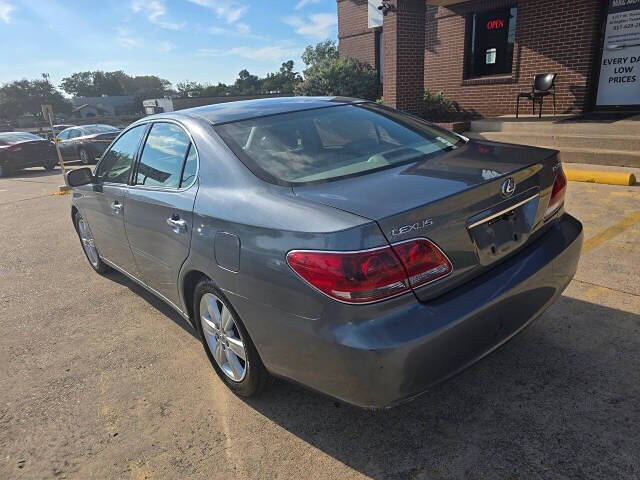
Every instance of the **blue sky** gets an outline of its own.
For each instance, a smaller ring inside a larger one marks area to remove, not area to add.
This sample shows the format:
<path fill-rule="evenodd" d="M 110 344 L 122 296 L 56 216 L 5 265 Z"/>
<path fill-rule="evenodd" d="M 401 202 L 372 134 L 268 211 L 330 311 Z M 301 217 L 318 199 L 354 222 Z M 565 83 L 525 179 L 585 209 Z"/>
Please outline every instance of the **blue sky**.
<path fill-rule="evenodd" d="M 29 0 L 0 0 L 0 83 L 18 79 L 39 77 L 42 72 L 48 72 L 56 86 L 64 76 L 82 70 L 122 70 L 131 75 L 156 74 L 174 83 L 188 79 L 201 82 L 232 82 L 243 67 L 260 76 L 277 69 L 284 60 L 295 59 L 298 72 L 303 68 L 299 58 L 305 46 L 337 35 L 336 0 Z"/>

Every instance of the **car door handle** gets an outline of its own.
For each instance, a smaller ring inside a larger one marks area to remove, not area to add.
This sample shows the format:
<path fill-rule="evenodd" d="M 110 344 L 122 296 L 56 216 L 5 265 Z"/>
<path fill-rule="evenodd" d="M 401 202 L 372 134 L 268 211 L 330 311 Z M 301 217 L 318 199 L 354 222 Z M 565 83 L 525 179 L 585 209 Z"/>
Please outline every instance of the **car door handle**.
<path fill-rule="evenodd" d="M 121 212 L 123 205 L 118 202 L 119 201 L 114 201 L 111 205 L 111 209 L 112 209 L 115 215 L 117 215 Z"/>
<path fill-rule="evenodd" d="M 175 217 L 171 217 L 166 220 L 167 224 L 171 227 L 174 232 L 175 233 L 180 234 L 178 233 L 186 232 L 187 228 L 187 224 L 186 221 Z"/>

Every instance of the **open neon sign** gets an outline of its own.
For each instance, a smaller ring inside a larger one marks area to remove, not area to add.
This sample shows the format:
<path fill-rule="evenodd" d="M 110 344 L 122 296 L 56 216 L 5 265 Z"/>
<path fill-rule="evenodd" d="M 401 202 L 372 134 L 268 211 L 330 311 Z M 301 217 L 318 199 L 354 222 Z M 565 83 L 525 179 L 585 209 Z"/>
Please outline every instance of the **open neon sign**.
<path fill-rule="evenodd" d="M 494 30 L 504 28 L 504 19 L 492 19 L 494 20 L 489 20 L 486 25 L 487 30 Z"/>

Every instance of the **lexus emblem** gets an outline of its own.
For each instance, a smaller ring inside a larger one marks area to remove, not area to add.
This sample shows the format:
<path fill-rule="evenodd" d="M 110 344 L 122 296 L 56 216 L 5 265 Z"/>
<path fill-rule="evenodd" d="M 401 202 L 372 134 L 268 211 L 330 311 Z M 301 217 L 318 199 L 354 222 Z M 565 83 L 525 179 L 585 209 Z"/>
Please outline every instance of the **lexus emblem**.
<path fill-rule="evenodd" d="M 514 193 L 516 186 L 515 180 L 511 177 L 510 177 L 504 181 L 501 186 L 501 192 L 504 197 L 508 197 L 512 195 Z"/>

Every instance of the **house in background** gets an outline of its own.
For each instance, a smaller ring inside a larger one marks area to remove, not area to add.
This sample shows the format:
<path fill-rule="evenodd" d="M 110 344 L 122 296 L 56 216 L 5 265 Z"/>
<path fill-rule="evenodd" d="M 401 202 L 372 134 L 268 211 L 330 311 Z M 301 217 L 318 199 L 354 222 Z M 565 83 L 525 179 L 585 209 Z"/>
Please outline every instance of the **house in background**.
<path fill-rule="evenodd" d="M 141 105 L 136 105 L 136 97 L 132 95 L 126 96 L 112 96 L 90 97 L 76 97 L 72 98 L 73 112 L 73 116 L 77 118 L 104 117 L 113 117 L 118 116 L 133 115 L 141 111 Z"/>
<path fill-rule="evenodd" d="M 380 71 L 385 104 L 419 114 L 424 90 L 439 91 L 458 102 L 462 108 L 486 116 L 514 114 L 517 93 L 530 91 L 534 74 L 557 73 L 557 113 L 581 113 L 589 110 L 620 108 L 640 109 L 640 13 L 640 1 L 600 0 L 384 0 L 337 0 L 339 52 L 366 62 Z M 548 97 L 544 102 L 544 114 L 552 113 L 552 101 Z M 532 105 L 525 102 L 524 111 Z"/>
<path fill-rule="evenodd" d="M 171 112 L 194 107 L 245 100 L 265 98 L 290 96 L 292 94 L 267 94 L 265 95 L 241 95 L 218 97 L 192 97 L 170 98 L 147 99 L 143 101 L 144 113 L 148 115 L 159 113 Z"/>

